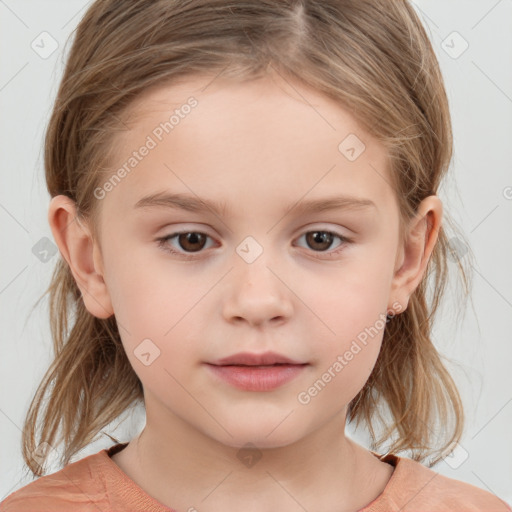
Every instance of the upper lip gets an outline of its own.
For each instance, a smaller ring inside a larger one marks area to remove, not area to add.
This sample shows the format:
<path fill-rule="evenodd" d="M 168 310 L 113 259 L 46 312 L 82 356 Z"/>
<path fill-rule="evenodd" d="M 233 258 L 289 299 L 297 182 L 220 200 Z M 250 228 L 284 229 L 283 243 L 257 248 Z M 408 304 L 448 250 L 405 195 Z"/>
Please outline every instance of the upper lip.
<path fill-rule="evenodd" d="M 277 353 L 268 351 L 270 352 L 260 353 L 260 354 L 244 352 L 235 354 L 218 360 L 209 364 L 218 365 L 241 365 L 254 366 L 278 364 L 293 364 L 297 365 L 306 364 L 289 358 Z"/>

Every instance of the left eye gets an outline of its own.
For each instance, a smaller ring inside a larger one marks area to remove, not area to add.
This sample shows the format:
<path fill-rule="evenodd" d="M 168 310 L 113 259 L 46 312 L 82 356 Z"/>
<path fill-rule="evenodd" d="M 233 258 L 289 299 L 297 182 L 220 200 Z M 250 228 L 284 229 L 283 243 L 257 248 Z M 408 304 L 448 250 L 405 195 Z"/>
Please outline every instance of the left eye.
<path fill-rule="evenodd" d="M 195 258 L 191 254 L 201 251 L 205 246 L 206 240 L 209 236 L 204 233 L 191 231 L 185 231 L 174 233 L 164 237 L 157 239 L 159 247 L 170 253 L 179 255 L 189 259 Z M 304 236 L 307 244 L 319 250 L 314 250 L 314 252 L 326 252 L 333 243 L 334 237 L 342 240 L 337 249 L 329 253 L 330 256 L 338 253 L 343 249 L 344 245 L 351 242 L 349 238 L 330 231 L 322 230 L 313 230 L 305 233 L 299 237 L 299 241 Z M 177 238 L 179 246 L 184 252 L 170 246 L 168 241 Z"/>
<path fill-rule="evenodd" d="M 307 243 L 311 246 L 311 245 L 315 246 L 320 250 L 314 252 L 324 252 L 329 249 L 332 244 L 333 239 L 337 237 L 342 241 L 338 246 L 339 248 L 344 242 L 348 244 L 349 239 L 343 236 L 329 231 L 319 230 L 315 230 L 313 231 L 309 231 L 303 234 L 300 238 L 305 237 Z M 332 252 L 335 254 L 340 251 L 336 250 Z"/>

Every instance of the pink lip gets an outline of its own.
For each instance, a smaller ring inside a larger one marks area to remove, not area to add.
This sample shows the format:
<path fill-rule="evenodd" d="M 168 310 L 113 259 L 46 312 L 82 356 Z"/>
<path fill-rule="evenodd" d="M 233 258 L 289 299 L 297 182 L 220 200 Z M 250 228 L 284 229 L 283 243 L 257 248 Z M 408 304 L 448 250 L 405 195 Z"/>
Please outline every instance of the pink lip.
<path fill-rule="evenodd" d="M 296 377 L 309 364 L 286 364 L 271 366 L 254 366 L 232 365 L 220 365 L 206 364 L 217 377 L 240 389 L 248 391 L 269 391 L 282 385 Z"/>
<path fill-rule="evenodd" d="M 303 362 L 291 359 L 277 353 L 269 351 L 264 353 L 256 354 L 247 352 L 239 353 L 218 360 L 210 363 L 216 365 L 236 365 L 257 366 L 279 364 L 301 365 Z"/>

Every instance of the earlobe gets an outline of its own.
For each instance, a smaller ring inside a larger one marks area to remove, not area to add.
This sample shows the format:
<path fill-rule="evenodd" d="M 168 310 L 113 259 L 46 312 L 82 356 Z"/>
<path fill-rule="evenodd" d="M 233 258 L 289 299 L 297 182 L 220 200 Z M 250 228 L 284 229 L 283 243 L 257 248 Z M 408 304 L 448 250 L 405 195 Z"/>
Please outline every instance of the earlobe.
<path fill-rule="evenodd" d="M 438 197 L 434 195 L 426 198 L 421 202 L 417 210 L 417 214 L 411 221 L 408 227 L 406 239 L 401 249 L 402 261 L 400 266 L 395 272 L 392 282 L 391 296 L 402 306 L 402 310 L 407 309 L 409 298 L 420 283 L 425 273 L 428 262 L 437 241 L 439 230 L 441 226 L 443 209 L 442 203 Z"/>
<path fill-rule="evenodd" d="M 77 216 L 76 205 L 72 199 L 63 195 L 58 195 L 51 199 L 48 212 L 48 220 L 54 238 L 62 256 L 68 264 L 75 280 L 81 292 L 84 303 L 88 311 L 97 318 L 108 318 L 114 313 L 107 287 L 102 275 L 102 268 L 100 252 L 96 241 L 94 241 L 88 228 Z"/>

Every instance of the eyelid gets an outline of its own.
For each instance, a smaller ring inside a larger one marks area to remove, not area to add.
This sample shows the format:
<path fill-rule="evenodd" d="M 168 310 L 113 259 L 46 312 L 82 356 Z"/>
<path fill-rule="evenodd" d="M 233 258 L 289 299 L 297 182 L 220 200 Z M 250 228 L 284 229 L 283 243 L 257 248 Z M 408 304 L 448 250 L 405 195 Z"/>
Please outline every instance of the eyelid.
<path fill-rule="evenodd" d="M 347 235 L 342 232 L 338 231 L 341 226 L 338 226 L 333 228 L 321 223 L 314 223 L 312 224 L 307 224 L 295 230 L 295 238 L 311 231 L 318 231 L 329 232 L 344 239 L 349 240 L 356 233 L 351 230 L 346 229 L 352 233 L 352 235 Z M 186 225 L 184 227 L 176 228 L 176 230 L 160 237 L 159 238 L 169 237 L 180 234 L 193 232 L 206 235 L 211 238 L 215 238 L 215 236 L 211 235 L 208 228 L 204 229 L 205 225 L 199 224 L 200 228 L 191 227 Z M 170 224 L 166 227 L 172 227 Z"/>

